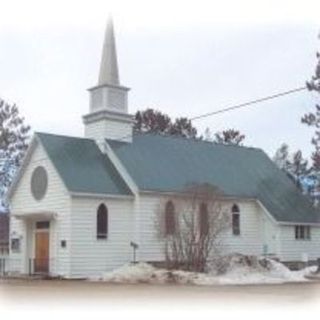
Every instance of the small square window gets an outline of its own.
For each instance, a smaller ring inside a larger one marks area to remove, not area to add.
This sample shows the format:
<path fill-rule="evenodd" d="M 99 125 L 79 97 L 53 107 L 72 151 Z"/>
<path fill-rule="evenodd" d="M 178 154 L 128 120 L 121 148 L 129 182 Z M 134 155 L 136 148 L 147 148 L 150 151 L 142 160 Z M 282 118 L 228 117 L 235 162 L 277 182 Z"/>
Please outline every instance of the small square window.
<path fill-rule="evenodd" d="M 67 244 L 66 240 L 61 240 L 61 248 L 66 248 Z"/>
<path fill-rule="evenodd" d="M 295 239 L 298 240 L 310 240 L 311 238 L 311 233 L 310 226 L 306 226 L 298 225 L 296 226 L 295 227 Z"/>

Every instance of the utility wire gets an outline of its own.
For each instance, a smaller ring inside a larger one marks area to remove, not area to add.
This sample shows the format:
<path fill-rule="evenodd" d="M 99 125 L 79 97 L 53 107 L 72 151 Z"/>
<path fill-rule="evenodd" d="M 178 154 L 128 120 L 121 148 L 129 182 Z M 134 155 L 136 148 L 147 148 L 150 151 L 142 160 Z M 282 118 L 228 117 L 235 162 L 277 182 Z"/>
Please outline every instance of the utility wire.
<path fill-rule="evenodd" d="M 304 86 L 302 87 L 301 87 L 278 93 L 272 95 L 257 99 L 246 102 L 228 107 L 204 114 L 190 118 L 188 119 L 193 121 L 205 118 L 211 116 L 223 113 L 246 107 L 260 103 L 282 97 L 287 95 L 306 90 L 307 88 L 308 87 Z M 117 141 L 121 141 L 131 136 L 131 134 L 124 136 L 119 139 L 117 139 Z"/>
<path fill-rule="evenodd" d="M 265 97 L 243 103 L 215 111 L 201 115 L 190 118 L 190 120 L 196 120 L 204 118 L 210 116 L 223 113 L 237 109 L 243 108 L 251 105 L 258 104 L 258 103 L 274 99 L 287 95 L 305 90 L 308 87 L 304 86 L 299 88 L 293 89 L 279 93 Z"/>

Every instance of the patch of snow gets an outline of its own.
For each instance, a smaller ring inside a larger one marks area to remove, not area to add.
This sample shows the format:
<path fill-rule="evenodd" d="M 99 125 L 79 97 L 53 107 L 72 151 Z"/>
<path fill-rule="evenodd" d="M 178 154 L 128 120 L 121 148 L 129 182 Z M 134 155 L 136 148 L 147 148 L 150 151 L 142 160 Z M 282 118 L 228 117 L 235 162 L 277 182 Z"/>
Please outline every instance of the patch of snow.
<path fill-rule="evenodd" d="M 145 282 L 151 279 L 155 268 L 149 264 L 145 263 L 141 263 L 137 264 L 131 264 L 125 265 L 121 267 L 110 272 L 104 273 L 100 279 L 104 281 L 110 282 L 121 283 L 134 283 Z"/>
<path fill-rule="evenodd" d="M 200 273 L 177 270 L 169 270 L 156 268 L 151 265 L 146 263 L 128 264 L 121 267 L 111 272 L 104 273 L 101 277 L 90 278 L 91 281 L 103 281 L 113 283 L 143 283 L 162 284 L 169 283 L 203 285 L 233 285 L 256 284 L 276 284 L 290 282 L 299 282 L 310 281 L 304 277 L 316 271 L 317 267 L 308 267 L 299 271 L 291 271 L 286 266 L 279 262 L 265 258 L 242 256 L 238 255 L 231 257 L 227 270 L 222 274 L 218 274 L 212 270 L 207 273 Z"/>

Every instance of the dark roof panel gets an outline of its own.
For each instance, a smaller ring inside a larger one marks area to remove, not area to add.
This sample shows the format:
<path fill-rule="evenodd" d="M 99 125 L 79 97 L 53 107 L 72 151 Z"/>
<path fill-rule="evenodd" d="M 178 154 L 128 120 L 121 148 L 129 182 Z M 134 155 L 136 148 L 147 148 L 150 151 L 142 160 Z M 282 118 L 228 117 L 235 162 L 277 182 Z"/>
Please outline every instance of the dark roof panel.
<path fill-rule="evenodd" d="M 56 135 L 44 133 L 36 133 L 54 165 L 66 186 L 68 190 L 73 192 L 106 194 L 127 195 L 131 193 L 128 187 L 110 160 L 106 155 L 102 154 L 95 142 L 90 139 L 79 138 Z"/>
<path fill-rule="evenodd" d="M 302 195 L 285 173 L 278 169 L 265 153 L 261 149 L 221 145 L 208 142 L 182 138 L 147 134 L 138 134 L 133 137 L 133 143 L 124 143 L 108 140 L 108 142 L 141 190 L 182 192 L 188 185 L 207 183 L 215 186 L 228 196 L 251 198 L 259 199 L 277 221 L 289 222 L 320 223 L 320 213 L 313 208 L 312 203 Z"/>

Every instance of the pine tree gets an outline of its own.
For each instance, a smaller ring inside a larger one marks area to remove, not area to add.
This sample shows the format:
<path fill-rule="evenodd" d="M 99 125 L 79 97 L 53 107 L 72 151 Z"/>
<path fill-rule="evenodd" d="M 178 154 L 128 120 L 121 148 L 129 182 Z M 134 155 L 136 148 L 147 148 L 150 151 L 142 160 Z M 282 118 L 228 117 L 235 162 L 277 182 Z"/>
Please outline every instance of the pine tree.
<path fill-rule="evenodd" d="M 299 150 L 292 154 L 292 159 L 288 164 L 288 171 L 292 176 L 294 180 L 296 185 L 301 189 L 301 178 L 307 176 L 309 173 L 308 165 L 308 161 L 303 158 L 302 154 L 303 153 Z"/>
<path fill-rule="evenodd" d="M 176 135 L 181 136 L 187 138 L 196 138 L 197 136 L 197 130 L 196 128 L 192 126 L 191 120 L 182 117 L 180 118 L 175 119 L 175 122 L 173 123 L 169 132 L 172 135 Z"/>
<path fill-rule="evenodd" d="M 215 135 L 215 142 L 217 143 L 231 145 L 243 145 L 243 143 L 242 143 L 245 138 L 245 135 L 240 133 L 240 131 L 232 129 L 228 129 L 221 132 L 217 132 Z"/>
<path fill-rule="evenodd" d="M 150 108 L 143 111 L 137 111 L 135 116 L 135 120 L 134 131 L 136 132 L 153 133 L 173 135 L 180 136 L 188 138 L 197 138 L 197 128 L 193 127 L 192 123 L 189 119 L 184 117 L 178 118 L 173 122 L 168 115 L 156 110 Z"/>
<path fill-rule="evenodd" d="M 277 150 L 273 158 L 273 160 L 277 166 L 287 174 L 287 175 L 301 191 L 302 190 L 301 179 L 307 177 L 310 173 L 310 169 L 308 165 L 308 160 L 304 159 L 301 151 L 299 150 L 290 155 L 289 145 L 283 143 Z"/>
<path fill-rule="evenodd" d="M 313 170 L 318 173 L 320 172 L 320 105 L 316 103 L 315 107 L 315 111 L 304 115 L 301 120 L 301 122 L 315 129 L 314 135 L 311 141 L 314 147 L 314 150 L 311 157 L 312 161 Z M 317 59 L 317 63 L 314 76 L 313 75 L 310 81 L 306 83 L 307 87 L 310 91 L 314 91 L 320 94 L 320 54 L 319 51 L 316 55 Z"/>
<path fill-rule="evenodd" d="M 134 131 L 138 132 L 161 133 L 169 133 L 170 130 L 172 126 L 172 123 L 170 118 L 168 115 L 164 114 L 159 111 L 152 109 L 147 109 L 144 111 L 137 111 L 135 116 L 135 120 Z"/>
<path fill-rule="evenodd" d="M 11 105 L 0 99 L 0 204 L 4 206 L 4 196 L 8 188 L 17 169 L 20 165 L 28 145 L 30 127 L 26 125 L 24 118 L 19 115 L 19 111 L 16 105 Z"/>
<path fill-rule="evenodd" d="M 275 156 L 274 154 L 273 160 L 278 167 L 282 170 L 286 171 L 287 173 L 289 170 L 289 147 L 287 144 L 283 143 L 276 151 Z"/>

